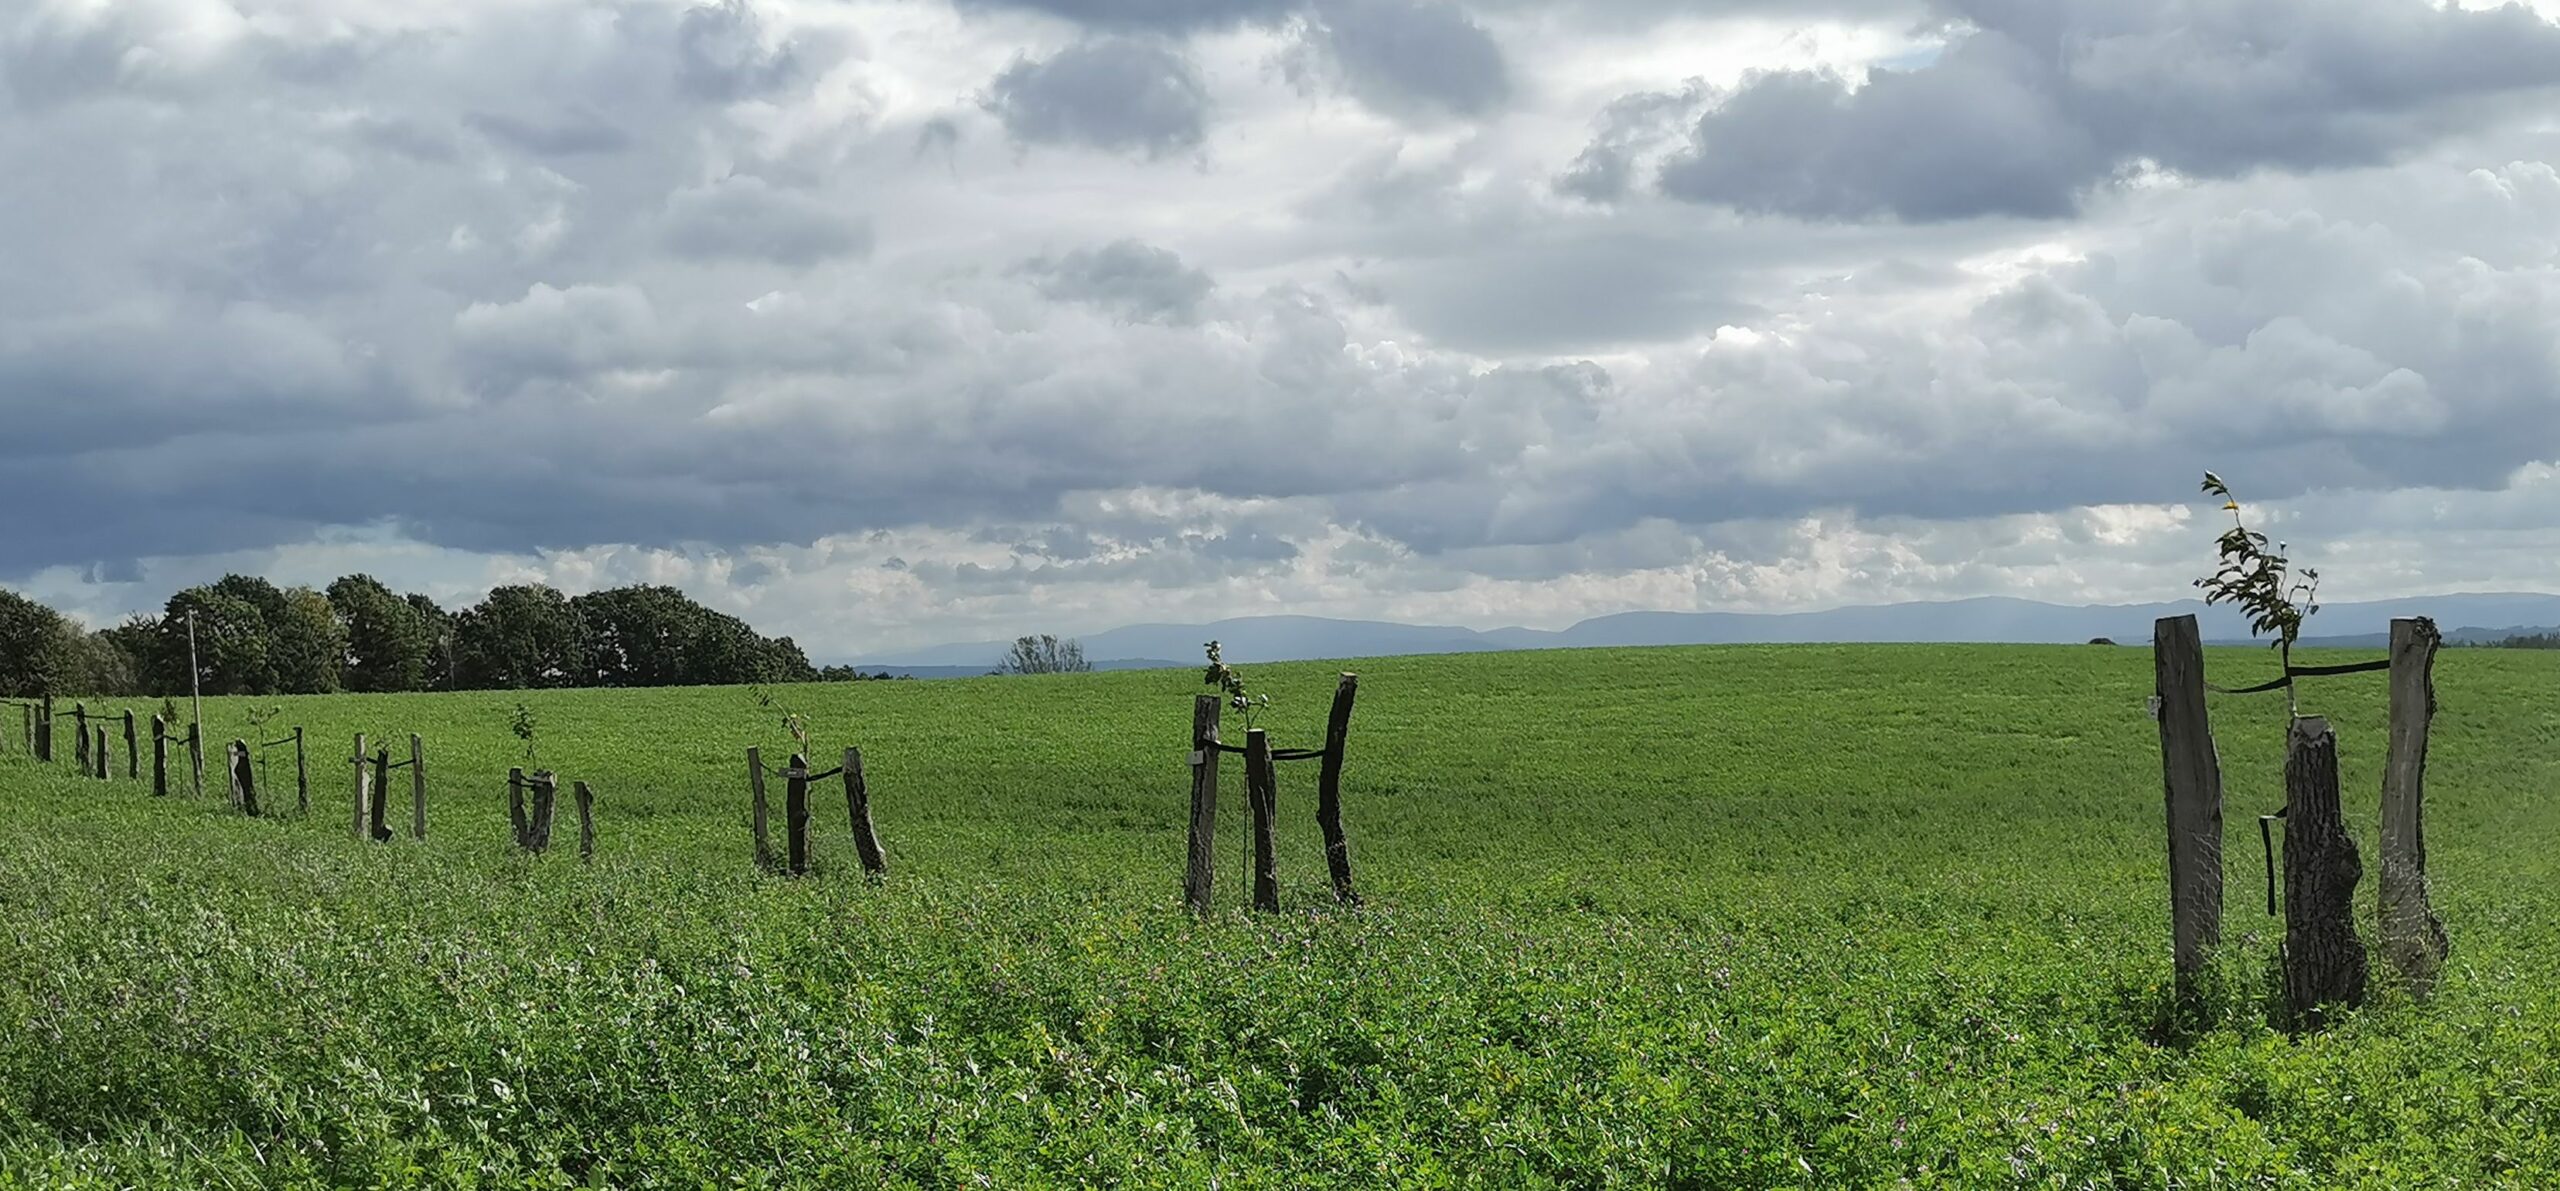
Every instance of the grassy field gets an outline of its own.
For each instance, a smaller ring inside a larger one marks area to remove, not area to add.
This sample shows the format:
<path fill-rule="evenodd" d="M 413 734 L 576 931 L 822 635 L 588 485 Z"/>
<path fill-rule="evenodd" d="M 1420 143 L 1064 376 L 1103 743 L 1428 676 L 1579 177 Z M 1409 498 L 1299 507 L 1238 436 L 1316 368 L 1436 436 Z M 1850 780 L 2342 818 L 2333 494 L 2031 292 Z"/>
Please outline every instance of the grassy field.
<path fill-rule="evenodd" d="M 1198 922 L 1180 909 L 1192 671 L 788 688 L 827 753 L 859 743 L 894 872 L 876 887 L 855 873 L 837 789 L 825 787 L 820 876 L 761 879 L 749 863 L 742 749 L 788 743 L 743 689 L 532 693 L 542 763 L 599 791 L 598 857 L 509 855 L 503 798 L 514 694 L 273 699 L 317 740 L 313 810 L 260 820 L 0 757 L 0 1186 L 1067 1185 L 2560 1186 L 2560 653 L 2450 651 L 2441 657 L 2428 841 L 2454 957 L 2433 1005 L 2388 996 L 2323 1035 L 2293 1040 L 2266 1027 L 2271 942 L 2253 817 L 2281 804 L 2281 695 L 2217 700 L 2231 872 L 2221 979 L 2201 1014 L 2180 1020 L 2169 1001 L 2160 773 L 2147 650 L 2076 647 L 1784 647 L 1497 654 L 1366 661 L 1345 796 L 1365 910 L 1333 908 L 1312 818 L 1313 766 L 1282 767 L 1284 915 L 1247 914 L 1240 766 L 1227 766 L 1217 914 Z M 355 731 L 428 737 L 434 802 L 430 840 L 374 847 L 347 839 L 345 750 Z M 2383 705 L 2380 675 L 2321 680 L 2305 702 L 2338 724 L 2369 939 Z M 1317 744 L 1336 666 L 1247 666 L 1280 745 Z M 208 701 L 211 739 L 245 735 L 249 701 Z M 2271 672 L 2265 651 L 2215 652 L 2224 681 Z"/>

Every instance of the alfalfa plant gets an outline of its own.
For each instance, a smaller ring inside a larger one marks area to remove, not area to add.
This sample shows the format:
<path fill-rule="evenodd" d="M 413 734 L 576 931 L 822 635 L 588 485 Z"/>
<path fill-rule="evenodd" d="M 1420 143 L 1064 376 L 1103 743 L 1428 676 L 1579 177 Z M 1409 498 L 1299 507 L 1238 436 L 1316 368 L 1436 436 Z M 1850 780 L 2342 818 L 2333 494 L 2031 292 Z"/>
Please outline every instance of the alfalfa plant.
<path fill-rule="evenodd" d="M 2280 652 L 2289 716 L 2299 716 L 2298 699 L 2290 657 L 2306 619 L 2317 612 L 2318 571 L 2307 567 L 2295 572 L 2287 555 L 2288 543 L 2279 541 L 2270 546 L 2267 535 L 2247 528 L 2240 505 L 2226 483 L 2213 472 L 2207 471 L 2200 490 L 2224 498 L 2223 510 L 2232 513 L 2233 525 L 2218 540 L 2219 569 L 2211 576 L 2195 580 L 2195 585 L 2204 590 L 2206 605 L 2233 603 L 2251 618 L 2251 635 L 2274 634 L 2271 646 Z"/>

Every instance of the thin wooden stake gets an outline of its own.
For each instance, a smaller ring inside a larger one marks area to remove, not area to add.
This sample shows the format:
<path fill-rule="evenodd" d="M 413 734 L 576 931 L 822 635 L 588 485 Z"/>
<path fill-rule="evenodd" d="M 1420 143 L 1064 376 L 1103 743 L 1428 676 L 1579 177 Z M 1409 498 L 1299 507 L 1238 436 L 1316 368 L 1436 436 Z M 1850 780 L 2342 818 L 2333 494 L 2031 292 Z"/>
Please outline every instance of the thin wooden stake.
<path fill-rule="evenodd" d="M 304 728 L 297 726 L 294 731 L 294 740 L 297 793 L 297 814 L 307 814 L 309 810 L 309 788 Z"/>
<path fill-rule="evenodd" d="M 355 733 L 353 758 L 354 776 L 351 833 L 353 838 L 360 841 L 366 838 L 371 797 L 370 782 L 366 751 L 367 740 L 365 733 Z"/>
<path fill-rule="evenodd" d="M 2433 622 L 2423 617 L 2391 621 L 2388 752 L 2383 779 L 2380 825 L 2381 868 L 2378 885 L 2378 918 L 2383 952 L 2418 998 L 2430 996 L 2450 942 L 2440 919 L 2432 909 L 2423 828 L 2426 766 L 2431 722 L 2436 709 L 2431 667 L 2442 638 Z"/>
<path fill-rule="evenodd" d="M 786 797 L 785 818 L 789 872 L 795 876 L 805 875 L 810 865 L 809 840 L 808 762 L 805 755 L 794 753 L 790 761 L 790 767 L 786 774 Z"/>
<path fill-rule="evenodd" d="M 2223 892 L 2222 782 L 2205 699 L 2204 657 L 2196 617 L 2186 615 L 2157 619 L 2154 634 L 2155 696 L 2164 777 L 2175 984 L 2182 996 L 2193 995 L 2220 938 Z"/>
<path fill-rule="evenodd" d="M 255 781 L 250 748 L 245 740 L 236 739 L 228 746 L 231 796 L 234 805 L 246 815 L 256 818 L 260 813 L 255 788 Z"/>
<path fill-rule="evenodd" d="M 1276 776 L 1266 730 L 1255 728 L 1248 731 L 1245 757 L 1248 798 L 1252 823 L 1254 874 L 1253 898 L 1256 910 L 1276 912 L 1279 908 L 1276 868 Z"/>
<path fill-rule="evenodd" d="M 573 788 L 579 814 L 580 828 L 580 857 L 583 862 L 591 862 L 594 854 L 595 834 L 593 815 L 593 794 L 585 781 L 576 781 Z"/>
<path fill-rule="evenodd" d="M 1324 754 L 1321 758 L 1317 818 L 1324 839 L 1329 873 L 1338 903 L 1357 906 L 1361 901 L 1354 888 L 1347 838 L 1341 818 L 1340 783 L 1347 745 L 1347 735 L 1357 692 L 1357 674 L 1342 673 L 1330 713 Z"/>
<path fill-rule="evenodd" d="M 165 798 L 168 793 L 167 773 L 168 747 L 167 726 L 163 717 L 155 713 L 152 720 L 153 758 L 153 795 Z"/>
<path fill-rule="evenodd" d="M 2361 1005 L 2367 984 L 2367 954 L 2353 924 L 2353 892 L 2363 873 L 2357 847 L 2342 821 L 2336 738 L 2324 717 L 2295 718 L 2289 734 L 2286 773 L 2288 800 L 2284 843 L 2285 921 L 2284 968 L 2289 1030 L 2316 1028 L 2323 1020 L 2325 1007 Z"/>
<path fill-rule="evenodd" d="M 880 843 L 872 820 L 860 748 L 847 748 L 843 755 L 842 776 L 845 787 L 850 825 L 860 862 L 865 872 L 877 878 L 886 872 L 885 853 Z"/>
<path fill-rule="evenodd" d="M 54 759 L 54 719 L 53 698 L 49 693 L 41 696 L 41 706 L 36 714 L 33 748 L 38 761 L 50 764 Z"/>
<path fill-rule="evenodd" d="M 1214 886 L 1214 844 L 1218 788 L 1220 718 L 1223 704 L 1219 695 L 1195 695 L 1194 719 L 1189 760 L 1193 775 L 1187 861 L 1184 886 L 1185 901 L 1194 913 L 1206 913 L 1211 905 Z"/>
<path fill-rule="evenodd" d="M 137 780 L 140 776 L 139 754 L 136 716 L 132 710 L 128 709 L 122 713 L 122 732 L 128 764 L 126 774 L 128 780 Z"/>
<path fill-rule="evenodd" d="M 422 739 L 417 733 L 410 736 L 410 772 L 413 798 L 412 815 L 412 839 L 423 840 L 427 837 L 427 781 Z"/>
<path fill-rule="evenodd" d="M 769 832 L 769 812 L 764 765 L 761 760 L 760 748 L 751 746 L 747 751 L 752 800 L 752 830 L 755 862 L 759 869 L 768 872 L 773 871 L 775 863 Z"/>

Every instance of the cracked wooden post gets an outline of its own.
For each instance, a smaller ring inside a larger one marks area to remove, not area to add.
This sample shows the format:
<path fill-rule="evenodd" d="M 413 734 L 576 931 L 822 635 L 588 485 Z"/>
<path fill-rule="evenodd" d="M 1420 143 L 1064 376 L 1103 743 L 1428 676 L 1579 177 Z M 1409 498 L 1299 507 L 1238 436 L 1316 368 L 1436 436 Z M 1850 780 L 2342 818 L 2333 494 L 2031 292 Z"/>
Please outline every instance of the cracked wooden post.
<path fill-rule="evenodd" d="M 423 840 L 427 837 L 427 781 L 422 739 L 417 733 L 410 734 L 410 769 L 412 792 L 412 839 Z"/>
<path fill-rule="evenodd" d="M 557 775 L 547 770 L 531 774 L 527 780 L 530 789 L 531 807 L 528 825 L 527 848 L 538 854 L 546 851 L 551 837 L 556 805 Z"/>
<path fill-rule="evenodd" d="M 1252 822 L 1254 872 L 1253 900 L 1256 910 L 1276 912 L 1279 908 L 1276 868 L 1276 776 L 1266 729 L 1255 728 L 1248 731 L 1245 756 L 1248 799 Z"/>
<path fill-rule="evenodd" d="M 872 821 L 860 748 L 848 748 L 844 751 L 842 769 L 851 829 L 860 862 L 866 873 L 876 878 L 886 873 L 885 856 Z"/>
<path fill-rule="evenodd" d="M 140 776 L 139 753 L 136 716 L 134 712 L 127 708 L 122 715 L 122 732 L 128 764 L 126 774 L 128 780 L 138 780 Z"/>
<path fill-rule="evenodd" d="M 2222 782 L 2205 699 L 2204 659 L 2196 616 L 2158 618 L 2154 635 L 2155 695 L 2164 776 L 2175 983 L 2181 996 L 2193 995 L 2220 937 L 2223 893 Z"/>
<path fill-rule="evenodd" d="M 2357 846 L 2344 827 L 2341 806 L 2336 738 L 2324 716 L 2295 718 L 2290 729 L 2286 765 L 2287 804 L 2284 849 L 2285 901 L 2284 970 L 2289 1031 L 2317 1027 L 2324 1018 L 2324 1007 L 2361 1005 L 2367 985 L 2367 956 L 2353 922 L 2353 889 L 2363 874 Z"/>
<path fill-rule="evenodd" d="M 585 781 L 576 781 L 573 788 L 579 814 L 580 832 L 580 857 L 583 862 L 591 862 L 594 854 L 595 832 L 593 817 L 593 794 Z"/>
<path fill-rule="evenodd" d="M 759 747 L 750 746 L 747 753 L 752 802 L 752 835 L 755 863 L 760 870 L 770 872 L 775 868 L 774 855 L 770 841 L 769 808 L 764 768 Z"/>
<path fill-rule="evenodd" d="M 794 876 L 804 875 L 808 870 L 810 861 L 808 832 L 809 812 L 808 796 L 809 780 L 808 762 L 805 755 L 796 753 L 791 757 L 786 775 L 786 791 L 785 822 L 788 870 Z"/>
<path fill-rule="evenodd" d="M 49 694 L 44 694 L 35 716 L 33 742 L 33 750 L 38 761 L 50 764 L 54 759 L 54 720 L 53 697 Z"/>
<path fill-rule="evenodd" d="M 1202 694 L 1195 697 L 1193 736 L 1189 758 L 1193 775 L 1188 855 L 1184 887 L 1186 904 L 1196 913 L 1206 913 L 1210 908 L 1214 884 L 1214 842 L 1218 787 L 1220 724 L 1223 704 L 1219 695 Z"/>
<path fill-rule="evenodd" d="M 370 838 L 377 842 L 387 842 L 395 836 L 387 821 L 389 762 L 389 750 L 386 746 L 377 748 L 372 759 L 372 776 L 368 831 Z"/>
<path fill-rule="evenodd" d="M 296 727 L 293 735 L 297 792 L 297 813 L 307 814 L 309 809 L 309 789 L 305 732 L 302 727 Z"/>
<path fill-rule="evenodd" d="M 360 841 L 366 839 L 371 795 L 365 733 L 355 733 L 353 753 L 354 776 L 351 833 L 353 838 Z"/>
<path fill-rule="evenodd" d="M 155 714 L 152 719 L 153 755 L 153 795 L 164 798 L 168 793 L 167 775 L 168 745 L 167 726 L 163 717 Z"/>
<path fill-rule="evenodd" d="M 1317 818 L 1324 840 L 1330 878 L 1338 903 L 1357 906 L 1361 901 L 1354 888 L 1347 838 L 1341 819 L 1340 781 L 1345 759 L 1347 736 L 1357 690 L 1357 674 L 1342 673 L 1329 717 L 1325 746 L 1320 765 Z"/>
<path fill-rule="evenodd" d="M 2425 618 L 2393 619 L 2390 643 L 2388 753 L 2383 777 L 2379 845 L 2378 920 L 2384 956 L 2401 975 L 2415 997 L 2427 998 L 2449 949 L 2448 935 L 2432 908 L 2423 831 L 2425 771 L 2431 722 L 2436 709 L 2431 670 L 2441 639 L 2435 623 Z"/>
<path fill-rule="evenodd" d="M 192 780 L 191 792 L 194 797 L 202 797 L 204 770 L 202 727 L 201 723 L 191 723 L 186 739 Z"/>
<path fill-rule="evenodd" d="M 508 773 L 508 806 L 513 840 L 519 850 L 530 848 L 530 830 L 525 801 L 526 775 L 522 767 L 511 767 Z"/>
<path fill-rule="evenodd" d="M 75 703 L 73 710 L 74 730 L 74 766 L 85 776 L 93 770 L 90 733 L 84 703 Z"/>
<path fill-rule="evenodd" d="M 249 744 L 244 740 L 236 739 L 228 746 L 228 765 L 232 803 L 244 814 L 254 817 L 260 814 L 255 787 L 254 772 Z"/>
<path fill-rule="evenodd" d="M 93 763 L 92 776 L 102 781 L 110 779 L 110 758 L 109 737 L 106 727 L 102 724 L 94 729 L 94 738 L 91 751 Z"/>

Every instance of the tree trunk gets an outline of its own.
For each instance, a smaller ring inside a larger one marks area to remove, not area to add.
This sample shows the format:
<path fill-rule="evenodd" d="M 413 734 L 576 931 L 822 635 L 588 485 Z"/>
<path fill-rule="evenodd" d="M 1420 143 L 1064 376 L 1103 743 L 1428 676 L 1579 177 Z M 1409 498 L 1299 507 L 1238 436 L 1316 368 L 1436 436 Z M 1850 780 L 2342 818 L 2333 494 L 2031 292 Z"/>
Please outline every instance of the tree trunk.
<path fill-rule="evenodd" d="M 2378 888 L 2378 919 L 2384 954 L 2420 999 L 2430 994 L 2450 941 L 2431 904 L 2423 830 L 2424 778 L 2432 717 L 2436 709 L 2431 669 L 2441 638 L 2431 619 L 2394 619 L 2391 634 L 2389 749 L 2383 780 L 2380 829 L 2381 869 Z"/>
<path fill-rule="evenodd" d="M 2304 717 L 2292 722 L 2285 775 L 2288 793 L 2284 852 L 2286 937 L 2284 963 L 2290 1029 L 2318 1028 L 2328 1007 L 2361 1005 L 2367 983 L 2367 954 L 2353 924 L 2353 891 L 2363 872 L 2358 851 L 2342 820 L 2336 737 L 2323 717 Z"/>

